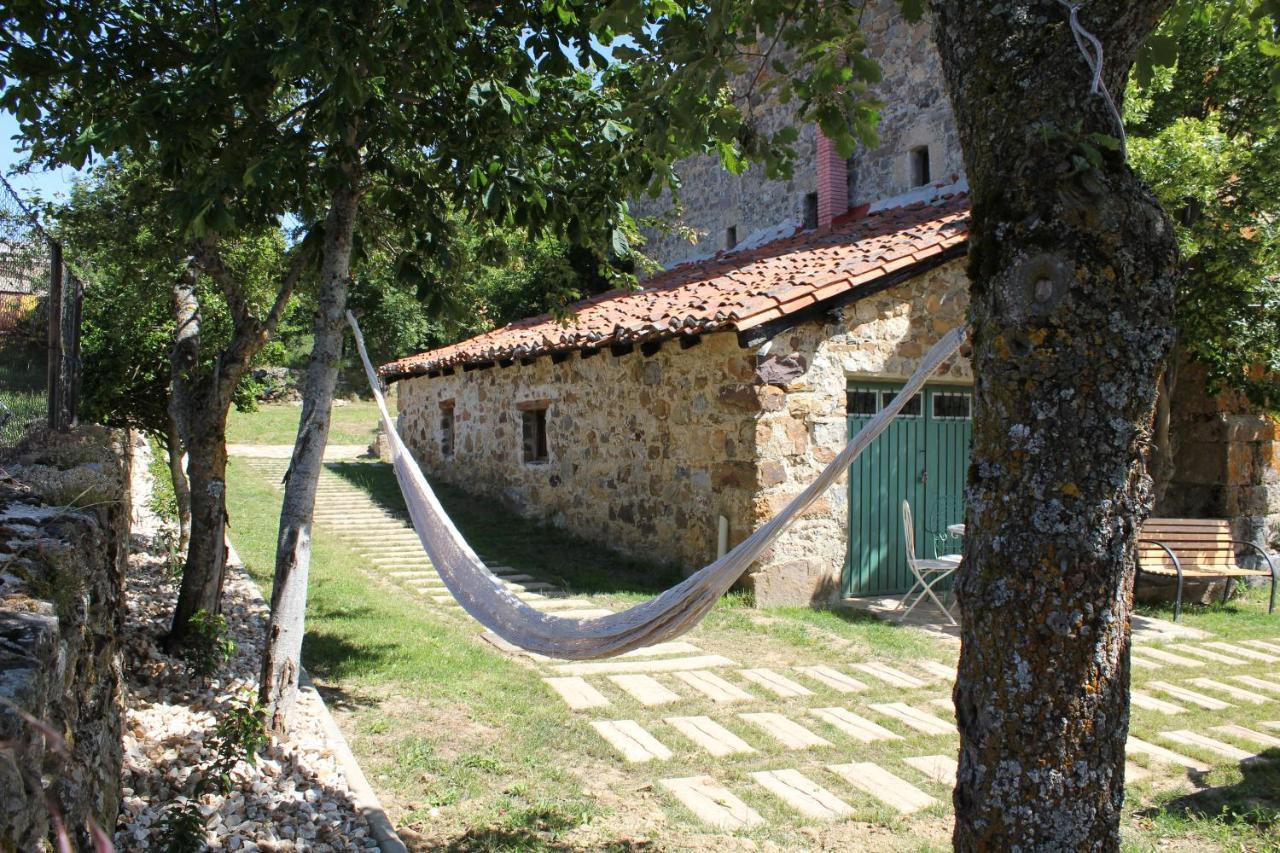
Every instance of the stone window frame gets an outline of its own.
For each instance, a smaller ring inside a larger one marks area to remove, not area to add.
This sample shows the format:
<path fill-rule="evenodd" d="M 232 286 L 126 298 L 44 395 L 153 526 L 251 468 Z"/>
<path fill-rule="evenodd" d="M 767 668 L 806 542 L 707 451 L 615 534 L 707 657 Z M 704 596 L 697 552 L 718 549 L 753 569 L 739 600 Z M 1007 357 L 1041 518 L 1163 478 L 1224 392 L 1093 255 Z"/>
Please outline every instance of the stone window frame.
<path fill-rule="evenodd" d="M 440 410 L 440 416 L 438 438 L 441 456 L 446 458 L 454 455 L 456 447 L 456 434 L 455 401 L 452 399 L 440 400 L 439 406 Z"/>
<path fill-rule="evenodd" d="M 926 186 L 932 183 L 932 146 L 928 144 L 922 144 L 910 148 L 907 155 L 908 159 L 907 170 L 908 180 L 912 189 Z"/>
<path fill-rule="evenodd" d="M 534 399 L 517 402 L 516 408 L 520 413 L 521 427 L 519 449 L 522 465 L 548 465 L 551 461 L 550 444 L 548 430 L 548 415 L 552 401 L 548 399 Z"/>

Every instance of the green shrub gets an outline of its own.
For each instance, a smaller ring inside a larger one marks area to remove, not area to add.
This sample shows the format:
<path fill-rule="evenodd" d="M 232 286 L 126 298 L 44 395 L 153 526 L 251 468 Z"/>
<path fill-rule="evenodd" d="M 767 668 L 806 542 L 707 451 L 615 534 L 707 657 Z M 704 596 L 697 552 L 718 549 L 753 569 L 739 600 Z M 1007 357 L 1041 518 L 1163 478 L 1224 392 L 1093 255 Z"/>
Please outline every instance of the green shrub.
<path fill-rule="evenodd" d="M 155 849 L 164 853 L 202 853 L 208 849 L 206 838 L 206 825 L 204 816 L 200 812 L 198 802 L 191 800 L 174 801 L 167 807 L 158 825 L 159 833 Z"/>
<path fill-rule="evenodd" d="M 236 643 L 227 637 L 228 627 L 226 619 L 220 614 L 211 614 L 202 609 L 192 615 L 190 622 L 190 633 L 182 654 L 193 674 L 206 679 L 210 676 L 235 653 Z"/>
<path fill-rule="evenodd" d="M 255 765 L 258 752 L 266 746 L 268 741 L 265 725 L 265 713 L 262 707 L 255 702 L 251 701 L 231 706 L 219 719 L 213 731 L 205 740 L 206 747 L 213 751 L 214 755 L 196 788 L 197 794 L 213 790 L 225 795 L 233 788 L 231 774 L 239 761 Z"/>

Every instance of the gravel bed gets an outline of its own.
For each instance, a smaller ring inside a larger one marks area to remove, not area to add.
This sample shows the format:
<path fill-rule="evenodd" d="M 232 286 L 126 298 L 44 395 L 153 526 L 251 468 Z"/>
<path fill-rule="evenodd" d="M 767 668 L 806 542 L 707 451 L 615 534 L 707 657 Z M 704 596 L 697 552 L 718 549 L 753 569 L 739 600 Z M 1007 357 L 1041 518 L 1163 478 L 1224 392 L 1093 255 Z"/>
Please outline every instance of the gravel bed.
<path fill-rule="evenodd" d="M 236 654 L 206 683 L 189 673 L 185 663 L 166 654 L 156 643 L 167 629 L 177 595 L 177 581 L 167 575 L 164 560 L 152 553 L 159 523 L 144 507 L 143 483 L 135 483 L 135 549 L 126 583 L 127 610 L 124 649 L 125 700 L 123 800 L 115 841 L 120 850 L 159 850 L 160 826 L 166 808 L 191 798 L 200 766 L 214 755 L 203 743 L 221 713 L 254 699 L 267 606 L 242 567 L 230 565 L 224 585 L 224 611 Z M 357 851 L 380 849 L 366 821 L 353 804 L 348 787 L 317 717 L 306 715 L 300 703 L 287 739 L 274 739 L 253 765 L 241 761 L 233 772 L 234 787 L 228 795 L 206 794 L 197 800 L 205 818 L 208 849 L 239 851 Z M 146 472 L 144 459 L 136 466 Z"/>

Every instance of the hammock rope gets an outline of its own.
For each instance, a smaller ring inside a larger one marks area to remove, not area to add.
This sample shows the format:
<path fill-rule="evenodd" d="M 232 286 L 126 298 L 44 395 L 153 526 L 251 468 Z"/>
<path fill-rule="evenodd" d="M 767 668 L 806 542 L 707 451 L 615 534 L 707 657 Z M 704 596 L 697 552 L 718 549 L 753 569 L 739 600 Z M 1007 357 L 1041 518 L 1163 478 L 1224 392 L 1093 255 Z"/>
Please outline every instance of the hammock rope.
<path fill-rule="evenodd" d="M 450 593 L 473 618 L 502 638 L 527 651 L 561 659 L 584 660 L 609 657 L 678 637 L 693 628 L 756 560 L 814 500 L 818 499 L 887 426 L 938 367 L 959 350 L 967 335 L 964 326 L 952 329 L 930 349 L 902 390 L 855 435 L 837 457 L 780 512 L 719 559 L 654 598 L 617 613 L 590 619 L 560 618 L 541 611 L 521 600 L 487 569 L 446 514 L 412 454 L 402 442 L 386 404 L 381 383 L 369 359 L 357 320 L 348 310 L 347 316 L 388 437 L 393 465 L 411 520 L 426 554 Z"/>

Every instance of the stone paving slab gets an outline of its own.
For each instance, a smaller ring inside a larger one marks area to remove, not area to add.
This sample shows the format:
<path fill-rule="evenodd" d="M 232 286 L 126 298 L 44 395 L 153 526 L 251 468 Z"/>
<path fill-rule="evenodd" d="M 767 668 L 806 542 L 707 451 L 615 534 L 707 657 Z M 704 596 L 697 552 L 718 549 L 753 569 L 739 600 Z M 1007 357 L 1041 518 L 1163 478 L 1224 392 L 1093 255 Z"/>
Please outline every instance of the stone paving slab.
<path fill-rule="evenodd" d="M 673 757 L 671 751 L 634 720 L 618 720 L 616 721 L 594 721 L 590 724 L 601 736 L 619 751 L 628 763 L 641 763 L 656 759 L 663 760 Z"/>
<path fill-rule="evenodd" d="M 590 609 L 592 602 L 580 599 L 552 598 L 535 594 L 529 594 L 525 599 L 534 606 L 542 610 L 559 610 L 564 609 L 575 610 Z M 559 613 L 554 615 L 563 615 Z"/>
<path fill-rule="evenodd" d="M 816 666 L 796 666 L 797 671 L 824 685 L 842 693 L 856 693 L 867 689 L 867 685 L 831 667 L 823 665 Z"/>
<path fill-rule="evenodd" d="M 1136 657 L 1140 654 L 1156 661 L 1177 666 L 1197 668 L 1205 665 L 1204 661 L 1177 654 L 1160 649 L 1148 647 L 1133 647 L 1131 658 Z"/>
<path fill-rule="evenodd" d="M 1274 730 L 1280 730 L 1280 721 L 1263 721 L 1258 724 L 1263 727 Z"/>
<path fill-rule="evenodd" d="M 1130 735 L 1127 741 L 1126 749 L 1129 754 L 1142 754 L 1159 763 L 1178 765 L 1197 772 L 1206 772 L 1211 769 L 1210 765 L 1180 754 Z"/>
<path fill-rule="evenodd" d="M 1157 670 L 1162 669 L 1162 665 L 1149 660 L 1145 660 L 1138 656 L 1131 655 L 1130 661 L 1132 667 L 1140 669 L 1153 670 Z"/>
<path fill-rule="evenodd" d="M 1252 660 L 1273 663 L 1280 662 L 1280 655 L 1267 653 L 1252 648 L 1219 641 L 1205 642 L 1204 645 L 1226 652 L 1236 656 L 1248 658 Z"/>
<path fill-rule="evenodd" d="M 870 704 L 871 709 L 897 720 L 907 726 L 923 733 L 931 735 L 945 735 L 956 734 L 957 730 L 954 725 L 929 713 L 912 707 L 904 703 Z"/>
<path fill-rule="evenodd" d="M 1241 641 L 1242 643 L 1269 653 L 1280 655 L 1280 642 L 1276 642 L 1261 640 L 1251 639 Z"/>
<path fill-rule="evenodd" d="M 684 641 L 668 641 L 633 650 L 617 657 L 621 659 L 627 659 L 657 657 L 685 654 L 702 654 L 702 649 L 694 644 Z"/>
<path fill-rule="evenodd" d="M 955 787 L 958 762 L 954 757 L 945 755 L 927 755 L 915 757 L 906 757 L 901 759 L 907 764 L 920 772 L 938 784 L 951 788 Z"/>
<path fill-rule="evenodd" d="M 797 770 L 787 769 L 754 772 L 750 774 L 760 785 L 777 796 L 798 812 L 808 818 L 819 820 L 835 819 L 852 813 L 853 808 L 832 793 L 806 777 Z"/>
<path fill-rule="evenodd" d="M 1176 644 L 1168 647 L 1203 659 L 1231 666 L 1245 664 L 1249 662 L 1244 659 L 1227 655 L 1220 652 L 1188 644 Z"/>
<path fill-rule="evenodd" d="M 553 615 L 559 618 L 585 620 L 595 619 L 605 616 L 613 615 L 613 611 L 601 608 L 593 608 L 589 609 L 576 609 L 560 611 L 556 611 Z"/>
<path fill-rule="evenodd" d="M 838 775 L 852 786 L 874 797 L 902 814 L 910 814 L 936 804 L 937 800 L 905 780 L 871 762 L 828 765 L 828 769 Z"/>
<path fill-rule="evenodd" d="M 808 709 L 810 714 L 846 734 L 865 743 L 881 740 L 903 739 L 901 736 L 845 708 L 838 707 Z"/>
<path fill-rule="evenodd" d="M 1208 710 L 1224 710 L 1235 706 L 1231 703 L 1185 688 L 1164 681 L 1148 681 L 1146 687 L 1160 691 L 1165 694 Z"/>
<path fill-rule="evenodd" d="M 665 779 L 660 780 L 660 784 L 669 791 L 700 820 L 714 828 L 730 831 L 765 823 L 762 816 L 709 776 Z"/>
<path fill-rule="evenodd" d="M 1219 740 L 1188 730 L 1184 729 L 1159 732 L 1158 736 L 1176 745 L 1197 747 L 1214 753 L 1234 761 L 1247 761 L 1257 758 L 1256 754 L 1239 748 Z"/>
<path fill-rule="evenodd" d="M 656 706 L 680 701 L 680 696 L 650 676 L 643 674 L 615 674 L 607 678 L 642 704 L 648 706 Z"/>
<path fill-rule="evenodd" d="M 1162 713 L 1184 713 L 1188 709 L 1176 704 L 1159 699 L 1148 693 L 1144 693 L 1140 690 L 1129 689 L 1129 703 L 1145 711 L 1156 711 Z"/>
<path fill-rule="evenodd" d="M 736 666 L 736 662 L 723 656 L 715 655 L 703 655 L 694 657 L 660 660 L 617 660 L 594 662 L 583 662 L 557 665 L 552 669 L 559 674 L 572 675 L 669 672 L 685 670 L 701 670 L 710 667 L 729 667 Z"/>
<path fill-rule="evenodd" d="M 956 668 L 931 659 L 921 659 L 913 662 L 915 666 L 942 680 L 949 682 L 953 682 L 957 676 Z"/>
<path fill-rule="evenodd" d="M 754 700 L 754 696 L 739 687 L 711 672 L 696 670 L 692 671 L 673 672 L 674 677 L 682 681 L 716 703 L 725 704 L 741 701 L 749 701 Z"/>
<path fill-rule="evenodd" d="M 910 689 L 926 686 L 926 682 L 891 666 L 878 662 L 864 662 L 853 664 L 854 668 L 894 687 Z"/>
<path fill-rule="evenodd" d="M 610 704 L 607 698 L 585 680 L 579 677 L 565 677 L 563 678 L 544 678 L 543 680 L 563 699 L 571 710 L 580 710 L 606 706 Z"/>
<path fill-rule="evenodd" d="M 1148 778 L 1152 775 L 1150 771 L 1131 761 L 1126 761 L 1125 766 L 1125 779 L 1126 783 L 1139 781 Z"/>
<path fill-rule="evenodd" d="M 1280 694 L 1280 682 L 1267 680 L 1251 676 L 1232 676 L 1232 679 L 1247 686 L 1270 693 Z"/>
<path fill-rule="evenodd" d="M 1208 678 L 1195 678 L 1190 680 L 1192 684 L 1205 689 L 1217 691 L 1230 696 L 1238 700 L 1254 704 L 1264 704 L 1273 700 L 1263 695 Z"/>
<path fill-rule="evenodd" d="M 742 739 L 707 716 L 689 716 L 687 717 L 669 717 L 664 720 L 687 738 L 712 755 L 718 757 L 742 753 L 755 753 L 755 749 Z"/>
<path fill-rule="evenodd" d="M 1262 746 L 1266 748 L 1280 748 L 1280 738 L 1250 729 L 1246 727 L 1233 724 L 1214 726 L 1209 730 L 1222 734 L 1230 735 Z"/>
<path fill-rule="evenodd" d="M 804 749 L 812 747 L 831 746 L 831 742 L 814 733 L 782 714 L 769 712 L 759 713 L 740 713 L 738 717 L 764 731 L 788 749 L 795 750 Z"/>
<path fill-rule="evenodd" d="M 744 669 L 739 673 L 746 679 L 755 683 L 782 698 L 789 698 L 812 695 L 812 691 L 799 684 L 784 677 L 768 668 L 757 668 L 753 669 Z"/>

